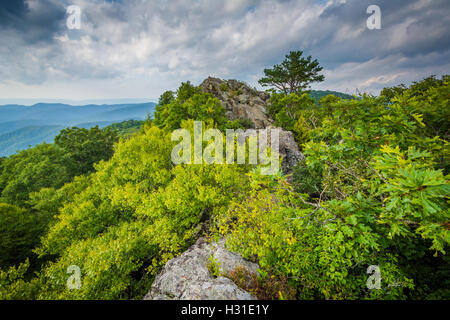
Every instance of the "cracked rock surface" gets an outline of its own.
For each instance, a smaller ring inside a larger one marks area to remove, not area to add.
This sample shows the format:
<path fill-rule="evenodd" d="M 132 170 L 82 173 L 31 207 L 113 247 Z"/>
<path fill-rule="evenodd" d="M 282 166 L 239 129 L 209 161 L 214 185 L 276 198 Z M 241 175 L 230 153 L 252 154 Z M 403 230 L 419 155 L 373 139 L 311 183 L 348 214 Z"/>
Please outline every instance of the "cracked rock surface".
<path fill-rule="evenodd" d="M 155 279 L 150 291 L 144 298 L 144 300 L 256 300 L 256 297 L 240 288 L 231 280 L 223 276 L 215 278 L 211 275 L 208 269 L 209 259 L 212 254 L 218 263 L 222 274 L 227 274 L 239 266 L 244 267 L 252 273 L 256 273 L 258 268 L 257 264 L 244 260 L 240 254 L 234 253 L 227 250 L 224 245 L 225 241 L 223 239 L 215 243 L 208 243 L 204 238 L 200 238 L 197 242 L 181 255 L 167 262 L 161 273 Z"/>
<path fill-rule="evenodd" d="M 226 114 L 230 120 L 241 119 L 248 119 L 253 123 L 256 129 L 262 129 L 272 124 L 273 120 L 268 117 L 266 106 L 267 102 L 270 97 L 266 92 L 262 92 L 250 87 L 244 83 L 236 80 L 225 80 L 209 77 L 203 81 L 203 82 L 200 86 L 204 92 L 210 93 L 217 97 L 226 110 Z"/>

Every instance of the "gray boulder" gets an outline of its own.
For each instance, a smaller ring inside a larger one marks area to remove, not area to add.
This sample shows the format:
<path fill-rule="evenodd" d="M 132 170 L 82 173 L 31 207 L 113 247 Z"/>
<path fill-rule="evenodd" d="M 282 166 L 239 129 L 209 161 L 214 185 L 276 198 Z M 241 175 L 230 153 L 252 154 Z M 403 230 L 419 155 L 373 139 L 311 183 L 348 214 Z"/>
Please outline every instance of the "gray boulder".
<path fill-rule="evenodd" d="M 223 80 L 216 78 L 209 77 L 202 82 L 200 87 L 205 93 L 210 93 L 219 99 L 220 103 L 225 107 L 227 116 L 230 120 L 241 119 L 248 119 L 253 123 L 255 129 L 274 129 L 273 120 L 267 115 L 267 106 L 270 96 L 268 93 L 259 91 L 254 88 L 251 88 L 243 82 L 235 80 Z M 292 173 L 293 166 L 304 158 L 304 156 L 296 143 L 292 132 L 280 128 L 279 143 L 279 151 L 281 156 L 283 156 L 282 171 L 286 174 Z"/>
<path fill-rule="evenodd" d="M 274 122 L 266 115 L 267 111 L 266 106 L 267 102 L 270 97 L 267 93 L 258 91 L 250 87 L 244 83 L 236 80 L 227 80 L 227 81 L 216 78 L 208 77 L 200 86 L 204 92 L 213 94 L 216 98 L 217 97 L 226 110 L 227 117 L 231 120 L 242 119 L 248 119 L 253 123 L 255 129 L 262 129 L 272 124 Z"/>
<path fill-rule="evenodd" d="M 181 255 L 169 261 L 165 266 L 160 274 L 156 276 L 150 291 L 144 298 L 144 300 L 255 300 L 256 297 L 236 286 L 233 281 L 223 276 L 215 278 L 208 272 L 209 257 L 214 256 L 221 270 L 221 275 L 226 275 L 238 267 L 243 267 L 252 273 L 256 273 L 258 268 L 257 264 L 244 260 L 240 254 L 229 252 L 224 245 L 225 241 L 222 240 L 216 243 L 208 243 L 204 238 L 200 238 L 197 242 Z"/>
<path fill-rule="evenodd" d="M 292 168 L 299 162 L 304 159 L 304 156 L 300 150 L 295 140 L 292 132 L 284 129 L 272 126 L 268 126 L 263 130 L 267 130 L 267 140 L 261 143 L 262 148 L 264 148 L 268 145 L 271 146 L 271 129 L 275 129 L 279 130 L 279 154 L 283 157 L 283 161 L 281 164 L 281 171 L 286 174 L 292 173 Z"/>

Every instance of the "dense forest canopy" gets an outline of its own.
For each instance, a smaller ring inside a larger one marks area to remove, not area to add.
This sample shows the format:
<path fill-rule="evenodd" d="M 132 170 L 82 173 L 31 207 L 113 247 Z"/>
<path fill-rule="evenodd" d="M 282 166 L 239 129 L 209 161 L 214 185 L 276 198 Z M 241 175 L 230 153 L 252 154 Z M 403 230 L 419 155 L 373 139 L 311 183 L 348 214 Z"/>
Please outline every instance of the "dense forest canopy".
<path fill-rule="evenodd" d="M 70 128 L 62 131 L 53 144 L 43 144 L 0 160 L 0 299 L 140 299 L 149 289 L 154 277 L 168 260 L 181 253 L 202 234 L 212 238 L 227 237 L 227 247 L 260 264 L 260 288 L 265 288 L 265 297 L 276 299 L 449 299 L 449 190 L 449 75 L 438 79 L 431 77 L 407 87 L 386 88 L 379 97 L 364 95 L 356 99 L 345 99 L 332 95 L 325 96 L 317 102 L 305 92 L 272 92 L 268 112 L 277 125 L 292 131 L 306 158 L 297 165 L 291 178 L 282 175 L 262 176 L 258 169 L 248 165 L 173 165 L 171 161 L 171 131 L 181 127 L 192 130 L 193 120 L 203 120 L 212 128 L 244 128 L 245 124 L 226 119 L 224 108 L 216 98 L 187 82 L 182 84 L 177 92 L 166 92 L 161 96 L 154 118 L 141 123 L 124 123 L 105 130 Z M 367 286 L 367 268 L 371 265 L 379 266 L 382 278 L 381 290 L 370 290 Z M 79 266 L 82 284 L 79 290 L 69 290 L 67 284 L 69 266 Z M 136 131 L 120 136 L 118 132 L 137 127 Z"/>
<path fill-rule="evenodd" d="M 122 121 L 129 124 L 132 121 L 145 120 L 148 115 L 152 115 L 156 104 L 149 101 L 149 103 L 135 104 L 95 105 L 74 106 L 65 104 L 50 103 L 41 103 L 30 106 L 18 105 L 0 105 L 0 156 L 9 156 L 18 152 L 18 150 L 26 150 L 31 146 L 35 146 L 44 142 L 51 143 L 61 130 L 68 127 L 76 127 L 89 129 L 96 126 L 103 128 Z M 130 119 L 137 119 L 135 120 L 126 121 Z"/>

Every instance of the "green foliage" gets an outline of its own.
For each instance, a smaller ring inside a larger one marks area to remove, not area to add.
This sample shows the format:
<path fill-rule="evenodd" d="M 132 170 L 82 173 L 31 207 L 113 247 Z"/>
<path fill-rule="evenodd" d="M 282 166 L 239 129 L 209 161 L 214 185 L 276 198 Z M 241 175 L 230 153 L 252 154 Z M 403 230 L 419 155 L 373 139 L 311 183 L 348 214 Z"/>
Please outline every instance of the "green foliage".
<path fill-rule="evenodd" d="M 176 94 L 167 92 L 161 97 L 154 120 L 145 122 L 135 134 L 117 141 L 116 131 L 68 129 L 61 133 L 55 145 L 43 144 L 0 161 L 0 192 L 4 203 L 0 203 L 0 299 L 140 299 L 147 292 L 155 276 L 166 262 L 182 252 L 201 235 L 226 236 L 227 247 L 260 264 L 259 276 L 250 275 L 243 270 L 235 270 L 228 276 L 240 286 L 264 299 L 448 299 L 450 295 L 448 250 L 450 239 L 449 225 L 448 124 L 448 76 L 439 80 L 432 78 L 395 92 L 389 98 L 364 95 L 358 99 L 342 99 L 333 95 L 323 96 L 317 104 L 307 93 L 273 93 L 269 112 L 279 125 L 292 130 L 306 157 L 294 170 L 291 183 L 281 174 L 265 176 L 245 165 L 172 165 L 171 131 L 181 127 L 192 130 L 194 120 L 203 120 L 207 127 L 231 128 L 250 127 L 252 123 L 239 120 L 228 121 L 218 100 L 186 82 L 181 85 Z M 81 273 L 81 289 L 70 290 L 67 286 L 68 266 L 79 266 Z M 370 265 L 379 265 L 382 280 L 380 289 L 369 289 L 367 269 Z M 220 276 L 220 267 L 213 255 L 208 266 L 212 275 Z M 132 128 L 124 123 L 116 126 L 118 130 Z"/>
<path fill-rule="evenodd" d="M 380 97 L 384 97 L 387 102 L 393 102 L 392 99 L 397 96 L 401 95 L 407 91 L 411 97 L 425 97 L 430 89 L 434 88 L 441 87 L 444 83 L 449 81 L 449 76 L 445 75 L 440 79 L 436 79 L 436 76 L 432 75 L 432 76 L 426 78 L 420 81 L 414 81 L 412 85 L 408 89 L 403 83 L 397 86 L 384 88 L 380 93 Z"/>
<path fill-rule="evenodd" d="M 323 190 L 322 181 L 322 169 L 319 165 L 315 167 L 307 165 L 306 160 L 302 160 L 294 167 L 293 174 L 294 179 L 293 184 L 296 192 L 303 194 L 307 194 L 316 198 L 320 196 L 321 191 Z"/>
<path fill-rule="evenodd" d="M 28 282 L 25 276 L 30 266 L 28 258 L 25 262 L 16 267 L 11 267 L 6 271 L 0 270 L 0 300 L 33 300 L 37 295 L 40 289 L 39 284 L 40 286 L 39 280 L 36 278 Z"/>
<path fill-rule="evenodd" d="M 265 76 L 258 82 L 263 86 L 275 87 L 278 90 L 286 94 L 298 92 L 308 88 L 310 83 L 315 82 L 319 82 L 324 80 L 324 76 L 318 74 L 323 68 L 319 66 L 318 60 L 312 60 L 311 56 L 305 57 L 307 58 L 302 57 L 303 53 L 302 51 L 291 51 L 286 57 L 284 61 L 280 64 L 275 66 L 271 69 L 264 69 Z"/>
<path fill-rule="evenodd" d="M 268 114 L 275 120 L 277 125 L 284 128 L 288 130 L 293 130 L 302 109 L 312 108 L 314 101 L 307 93 L 293 93 L 289 94 L 279 93 L 273 93 L 270 99 L 268 109 Z"/>
<path fill-rule="evenodd" d="M 380 97 L 383 97 L 387 103 L 391 102 L 391 100 L 395 97 L 401 95 L 405 90 L 406 92 L 407 88 L 404 84 L 400 84 L 400 85 L 392 87 L 388 87 L 384 88 L 383 89 L 380 94 Z"/>
<path fill-rule="evenodd" d="M 252 196 L 247 202 L 234 204 L 227 218 L 221 222 L 221 232 L 228 234 L 228 244 L 232 250 L 236 250 L 242 253 L 244 257 L 257 259 L 261 267 L 262 277 L 272 274 L 278 277 L 287 277 L 289 286 L 297 288 L 297 298 L 303 299 L 320 298 L 342 299 L 377 298 L 404 298 L 404 287 L 385 288 L 388 292 L 368 291 L 366 287 L 367 274 L 365 272 L 366 265 L 377 264 L 383 271 L 383 279 L 391 281 L 397 280 L 411 287 L 411 281 L 396 265 L 391 263 L 396 256 L 383 251 L 379 242 L 380 238 L 376 231 L 369 228 L 366 224 L 347 218 L 346 208 L 334 201 L 321 208 L 308 204 L 306 198 L 291 191 L 287 184 L 282 179 L 274 186 L 268 185 L 263 178 L 256 178 L 257 186 L 253 191 Z M 340 214 L 335 215 L 329 207 Z"/>
<path fill-rule="evenodd" d="M 175 93 L 172 91 L 165 91 L 160 97 L 158 102 L 158 106 L 161 106 L 169 104 L 175 101 Z"/>
<path fill-rule="evenodd" d="M 349 97 L 342 97 L 331 94 L 323 96 L 318 100 L 312 96 L 310 92 L 298 93 L 293 93 L 289 94 L 273 92 L 270 98 L 268 106 L 268 113 L 271 118 L 275 120 L 275 124 L 285 129 L 293 132 L 296 140 L 300 146 L 310 140 L 309 132 L 320 125 L 321 120 L 328 114 L 333 112 L 332 108 L 333 103 L 337 102 L 343 99 L 349 100 Z"/>
<path fill-rule="evenodd" d="M 201 93 L 199 89 L 188 82 L 182 84 L 178 90 L 176 99 L 167 99 L 161 96 L 160 101 L 172 101 L 165 104 L 159 104 L 156 108 L 154 125 L 169 130 L 173 130 L 180 128 L 182 120 L 191 119 L 202 121 L 212 119 L 219 125 L 226 123 L 227 119 L 225 115 L 225 110 L 217 99 L 210 94 Z"/>
<path fill-rule="evenodd" d="M 36 212 L 31 212 L 9 204 L 0 203 L 0 266 L 3 268 L 8 268 L 18 264 L 33 256 L 32 249 L 39 244 L 39 237 L 46 231 L 48 223 L 52 216 L 44 213 Z"/>
<path fill-rule="evenodd" d="M 255 125 L 251 120 L 247 119 L 235 119 L 237 120 L 229 121 L 223 126 L 227 129 L 235 129 L 233 130 L 242 129 L 244 130 L 249 129 L 255 129 Z"/>
<path fill-rule="evenodd" d="M 221 276 L 221 271 L 220 267 L 221 263 L 216 260 L 215 255 L 210 255 L 209 259 L 208 257 L 209 262 L 207 266 L 208 270 L 212 276 L 216 278 Z"/>
<path fill-rule="evenodd" d="M 89 176 L 78 176 L 70 183 L 65 184 L 64 186 L 58 189 L 52 188 L 43 188 L 38 192 L 34 192 L 29 194 L 29 199 L 27 203 L 32 209 L 38 212 L 52 216 L 56 215 L 58 211 L 64 204 L 69 202 L 74 201 L 74 196 L 85 189 L 90 185 L 91 181 Z"/>
<path fill-rule="evenodd" d="M 187 100 L 197 94 L 201 94 L 201 89 L 198 87 L 194 86 L 189 82 L 191 81 L 187 81 L 186 83 L 183 82 L 178 89 L 176 93 L 177 100 L 182 103 L 186 102 Z"/>
<path fill-rule="evenodd" d="M 172 94 L 170 99 L 165 96 L 167 92 L 160 97 L 160 103 L 156 108 L 154 124 L 160 128 L 167 130 L 174 130 L 180 128 L 182 121 L 190 119 L 203 122 L 214 121 L 214 127 L 222 129 L 227 129 L 249 128 L 254 127 L 254 124 L 247 120 L 237 119 L 239 120 L 229 121 L 226 116 L 226 110 L 220 103 L 220 101 L 211 94 L 202 92 L 199 88 L 191 85 L 189 81 L 186 83 L 182 83 L 177 92 L 176 99 Z"/>
<path fill-rule="evenodd" d="M 98 126 L 88 129 L 72 127 L 63 130 L 55 138 L 55 145 L 59 147 L 67 153 L 73 160 L 75 164 L 72 175 L 74 176 L 88 173 L 93 171 L 93 165 L 101 160 L 106 160 L 110 158 L 114 151 L 114 144 L 118 139 L 117 133 L 113 130 L 107 128 L 104 130 L 99 129 Z"/>
<path fill-rule="evenodd" d="M 55 145 L 43 144 L 35 147 L 18 153 L 4 160 L 2 164 L 2 171 L 0 175 L 0 183 L 1 201 L 6 202 L 11 204 L 24 205 L 29 198 L 29 193 L 38 191 L 42 188 L 46 188 L 51 187 L 58 188 L 71 179 L 72 175 L 72 169 L 74 165 L 73 159 L 69 155 Z"/>
<path fill-rule="evenodd" d="M 22 206 L 29 200 L 29 194 L 38 191 L 43 188 L 59 188 L 65 183 L 70 181 L 74 176 L 88 173 L 93 170 L 93 164 L 101 160 L 106 160 L 112 156 L 114 143 L 117 139 L 117 133 L 109 129 L 103 130 L 96 127 L 89 129 L 70 128 L 62 130 L 55 140 L 55 144 L 42 144 L 11 156 L 3 160 L 0 169 L 0 183 L 1 201 Z"/>
<path fill-rule="evenodd" d="M 449 207 L 445 200 L 446 196 L 450 193 L 449 176 L 444 177 L 442 170 L 433 170 L 430 153 L 419 151 L 412 147 L 402 153 L 398 147 L 394 149 L 388 146 L 382 146 L 383 155 L 375 156 L 374 169 L 381 174 L 380 179 L 385 183 L 379 187 L 378 193 L 383 196 L 385 205 L 381 211 L 379 218 L 380 223 L 387 224 L 390 228 L 388 236 L 394 238 L 398 236 L 409 237 L 416 233 L 420 234 L 423 239 L 428 239 L 432 241 L 430 249 L 446 254 L 444 249 L 450 242 L 450 234 L 445 225 L 450 215 Z"/>
<path fill-rule="evenodd" d="M 448 141 L 450 137 L 450 110 L 448 106 L 448 93 L 450 89 L 450 76 L 445 75 L 440 79 L 436 79 L 434 75 L 421 81 L 415 82 L 408 89 L 403 85 L 391 88 L 387 88 L 383 89 L 380 95 L 389 103 L 408 104 L 408 109 L 412 112 L 421 114 L 424 125 L 422 128 L 427 136 L 439 136 Z"/>
<path fill-rule="evenodd" d="M 297 299 L 422 299 L 429 298 L 448 299 L 448 249 L 450 238 L 448 222 L 450 218 L 448 196 L 450 189 L 448 171 L 448 142 L 446 137 L 437 137 L 431 128 L 446 128 L 448 119 L 442 117 L 442 106 L 448 106 L 448 81 L 436 82 L 432 85 L 426 80 L 427 85 L 416 84 L 412 90 L 408 89 L 394 96 L 390 105 L 386 105 L 384 97 L 379 98 L 363 96 L 359 99 L 345 100 L 332 96 L 322 98 L 318 106 L 297 110 L 297 119 L 302 123 L 304 162 L 300 163 L 294 172 L 292 186 L 281 177 L 275 180 L 252 174 L 250 195 L 245 202 L 234 202 L 227 214 L 217 221 L 219 233 L 227 236 L 229 248 L 241 252 L 244 257 L 260 262 L 262 276 L 272 274 L 278 277 L 287 277 L 289 284 L 297 289 Z M 370 265 L 380 266 L 382 281 L 380 290 L 369 290 L 366 284 L 369 275 L 365 272 Z M 288 103 L 280 103 L 281 108 L 271 110 L 277 114 Z M 422 87 L 420 97 L 415 91 Z M 284 97 L 277 94 L 274 99 Z"/>
<path fill-rule="evenodd" d="M 75 128 L 63 130 L 57 138 L 57 144 L 43 144 L 21 152 L 3 160 L 0 169 L 0 183 L 1 201 L 10 204 L 0 203 L 1 237 L 1 249 L 0 268 L 8 268 L 23 262 L 28 257 L 31 263 L 30 272 L 34 271 L 43 261 L 38 259 L 32 250 L 40 244 L 40 237 L 45 234 L 59 209 L 65 202 L 70 200 L 75 189 L 80 186 L 85 189 L 87 178 L 77 178 L 73 184 L 62 186 L 67 182 L 71 181 L 75 175 L 87 173 L 93 169 L 93 163 L 111 156 L 113 151 L 113 143 L 116 138 L 116 133 L 109 130 L 102 131 L 97 127 L 89 130 Z M 13 205 L 27 208 L 22 209 Z"/>
<path fill-rule="evenodd" d="M 36 251 L 40 256 L 51 260 L 41 273 L 39 280 L 42 286 L 38 299 L 120 299 L 141 298 L 148 290 L 153 277 L 167 261 L 181 252 L 197 238 L 204 228 L 204 223 L 214 216 L 224 214 L 232 198 L 240 198 L 240 192 L 246 185 L 243 169 L 236 166 L 205 165 L 185 166 L 172 166 L 170 156 L 174 143 L 170 141 L 170 134 L 157 128 L 146 125 L 142 132 L 125 141 L 120 141 L 112 160 L 95 165 L 97 172 L 88 177 L 78 179 L 58 190 L 45 189 L 33 196 L 35 207 L 51 211 L 58 207 L 59 213 L 49 232 L 42 240 L 42 246 Z M 71 265 L 80 266 L 82 286 L 79 290 L 70 290 L 66 287 L 67 269 Z M 50 203 L 46 205 L 46 197 Z"/>
<path fill-rule="evenodd" d="M 137 120 L 129 120 L 113 124 L 109 126 L 102 130 L 108 130 L 108 128 L 117 132 L 118 136 L 123 137 L 127 137 L 138 132 L 141 128 L 145 121 Z"/>
<path fill-rule="evenodd" d="M 225 92 L 229 90 L 229 88 L 228 84 L 224 82 L 225 83 L 221 83 L 220 87 L 221 91 L 224 91 Z"/>

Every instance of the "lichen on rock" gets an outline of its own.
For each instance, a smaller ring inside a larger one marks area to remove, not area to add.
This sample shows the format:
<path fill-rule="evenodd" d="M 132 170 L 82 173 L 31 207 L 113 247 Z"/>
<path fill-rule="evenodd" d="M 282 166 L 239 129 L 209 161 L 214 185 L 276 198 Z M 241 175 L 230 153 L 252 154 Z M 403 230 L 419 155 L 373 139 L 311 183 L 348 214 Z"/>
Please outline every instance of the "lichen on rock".
<path fill-rule="evenodd" d="M 229 273 L 239 267 L 243 267 L 252 273 L 256 273 L 259 267 L 258 264 L 247 261 L 242 258 L 240 254 L 228 251 L 225 247 L 225 240 L 223 239 L 217 242 L 210 243 L 204 238 L 200 238 L 197 242 L 181 255 L 169 261 L 162 270 L 156 277 L 150 291 L 144 298 L 144 300 L 256 300 L 256 297 L 238 287 L 233 281 L 226 277 Z M 220 268 L 222 276 L 216 278 L 209 272 L 208 266 L 213 255 Z"/>

